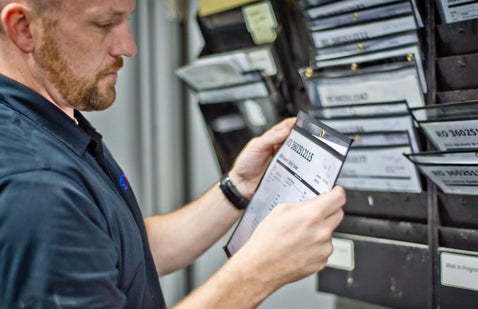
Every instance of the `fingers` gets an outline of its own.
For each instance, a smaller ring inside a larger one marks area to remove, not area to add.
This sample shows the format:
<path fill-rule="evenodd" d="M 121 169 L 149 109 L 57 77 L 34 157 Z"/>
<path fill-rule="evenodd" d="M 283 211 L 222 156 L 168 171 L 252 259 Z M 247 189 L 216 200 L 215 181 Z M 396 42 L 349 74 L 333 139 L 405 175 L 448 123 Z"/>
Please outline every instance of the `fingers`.
<path fill-rule="evenodd" d="M 268 130 L 259 137 L 255 139 L 258 143 L 257 146 L 263 149 L 268 150 L 276 145 L 283 143 L 289 134 L 295 124 L 296 118 L 292 117 L 293 118 L 288 118 L 283 120 Z"/>
<path fill-rule="evenodd" d="M 335 212 L 329 216 L 323 221 L 323 225 L 322 228 L 327 231 L 330 231 L 330 239 L 332 234 L 332 233 L 337 227 L 341 222 L 344 216 L 344 213 L 342 209 L 340 209 Z"/>
<path fill-rule="evenodd" d="M 295 125 L 296 117 L 290 117 L 283 120 L 277 124 L 272 127 L 271 130 L 281 130 L 285 129 L 289 130 L 293 127 L 294 123 Z"/>
<path fill-rule="evenodd" d="M 311 199 L 307 201 L 303 202 L 304 207 L 318 207 L 319 211 L 320 211 L 323 218 L 327 218 L 343 208 L 342 207 L 345 205 L 346 199 L 346 194 L 344 189 L 340 186 L 336 186 L 329 192 L 320 194 L 320 195 Z"/>
<path fill-rule="evenodd" d="M 345 190 L 341 187 L 339 186 L 335 186 L 331 191 L 322 195 L 323 199 L 323 203 L 329 203 L 330 207 L 326 208 L 324 214 L 326 218 L 333 214 L 338 210 L 342 211 L 342 207 L 345 205 L 346 201 L 346 194 Z"/>
<path fill-rule="evenodd" d="M 345 191 L 338 186 L 332 190 L 317 197 L 303 202 L 281 204 L 274 208 L 270 214 L 261 222 L 243 249 L 242 253 L 249 257 L 254 256 L 253 260 L 257 262 L 258 268 L 264 272 L 264 276 L 269 276 L 272 281 L 291 282 L 300 279 L 325 267 L 328 257 L 333 253 L 332 238 L 333 232 L 343 219 L 344 214 L 342 207 L 345 203 Z"/>

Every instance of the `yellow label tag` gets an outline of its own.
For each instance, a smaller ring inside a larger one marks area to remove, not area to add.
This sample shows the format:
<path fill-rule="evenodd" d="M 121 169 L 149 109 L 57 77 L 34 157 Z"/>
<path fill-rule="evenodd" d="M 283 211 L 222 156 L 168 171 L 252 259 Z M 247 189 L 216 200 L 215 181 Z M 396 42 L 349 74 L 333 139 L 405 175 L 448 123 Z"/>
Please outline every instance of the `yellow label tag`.
<path fill-rule="evenodd" d="M 268 2 L 264 2 L 243 7 L 243 14 L 244 18 L 247 28 L 251 35 L 256 45 L 268 43 L 272 42 L 276 39 L 277 35 L 276 30 L 277 25 L 277 21 L 272 8 L 270 2 L 266 1 Z"/>
<path fill-rule="evenodd" d="M 205 16 L 214 14 L 250 3 L 257 0 L 200 0 L 199 5 L 198 16 Z"/>

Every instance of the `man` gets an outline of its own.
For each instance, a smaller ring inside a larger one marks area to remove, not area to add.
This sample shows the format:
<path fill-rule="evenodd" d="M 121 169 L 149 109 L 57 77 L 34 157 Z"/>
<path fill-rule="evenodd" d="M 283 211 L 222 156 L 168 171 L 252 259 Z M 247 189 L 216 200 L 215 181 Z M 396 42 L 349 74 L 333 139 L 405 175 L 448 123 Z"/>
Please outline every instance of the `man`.
<path fill-rule="evenodd" d="M 123 173 L 101 141 L 101 137 L 79 111 L 102 110 L 110 106 L 114 100 L 117 74 L 122 65 L 122 56 L 133 57 L 136 53 L 136 46 L 130 31 L 128 18 L 135 8 L 135 0 L 0 0 L 1 18 L 0 47 L 0 196 L 0 308 L 165 308 L 158 277 L 188 265 L 223 235 L 240 216 L 241 211 L 235 208 L 219 187 L 215 186 L 195 201 L 172 213 L 142 219 L 137 203 Z M 245 246 L 223 265 L 217 273 L 178 304 L 176 308 L 253 308 L 278 288 L 322 269 L 332 251 L 331 234 L 343 217 L 344 191 L 339 186 L 329 193 L 308 201 L 277 206 L 259 226 Z M 230 179 L 237 192 L 247 198 L 251 197 L 270 158 L 289 133 L 294 120 L 289 118 L 249 143 L 238 158 L 229 174 Z"/>

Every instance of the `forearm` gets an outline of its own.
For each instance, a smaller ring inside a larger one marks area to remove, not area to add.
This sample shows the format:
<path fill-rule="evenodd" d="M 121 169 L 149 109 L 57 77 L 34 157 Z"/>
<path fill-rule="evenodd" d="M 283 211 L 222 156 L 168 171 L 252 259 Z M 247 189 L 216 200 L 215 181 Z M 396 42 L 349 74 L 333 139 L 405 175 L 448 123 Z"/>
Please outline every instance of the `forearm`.
<path fill-rule="evenodd" d="M 166 274 L 186 266 L 203 253 L 221 237 L 225 234 L 239 217 L 241 212 L 233 207 L 226 199 L 217 185 L 215 185 L 199 198 L 185 206 L 169 214 L 155 216 L 145 219 L 145 223 L 151 249 L 158 273 L 162 275 Z"/>
<path fill-rule="evenodd" d="M 279 286 L 267 281 L 265 276 L 261 276 L 259 270 L 253 271 L 254 266 L 253 262 L 243 258 L 238 253 L 225 263 L 218 272 L 217 272 L 208 280 L 202 285 L 195 290 L 187 297 L 174 307 L 174 309 L 199 308 L 215 309 L 216 308 L 256 308 L 266 297 L 274 292 Z"/>

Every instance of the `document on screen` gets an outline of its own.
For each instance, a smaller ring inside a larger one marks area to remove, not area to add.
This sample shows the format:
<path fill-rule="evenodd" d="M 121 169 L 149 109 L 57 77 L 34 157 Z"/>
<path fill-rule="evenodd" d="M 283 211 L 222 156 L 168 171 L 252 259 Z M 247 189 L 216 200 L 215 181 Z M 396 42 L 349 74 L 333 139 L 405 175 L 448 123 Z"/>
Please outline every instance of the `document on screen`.
<path fill-rule="evenodd" d="M 299 112 L 294 127 L 289 136 L 277 152 L 266 170 L 257 189 L 243 215 L 224 249 L 229 257 L 237 252 L 248 240 L 257 226 L 272 210 L 277 204 L 307 200 L 322 193 L 330 191 L 335 184 L 350 147 L 352 139 L 334 130 L 303 112 Z"/>

